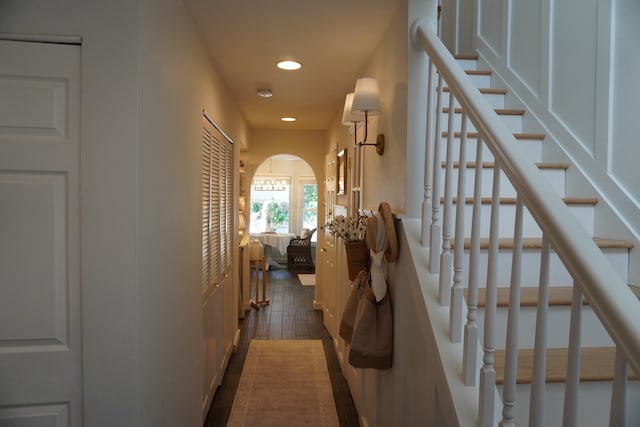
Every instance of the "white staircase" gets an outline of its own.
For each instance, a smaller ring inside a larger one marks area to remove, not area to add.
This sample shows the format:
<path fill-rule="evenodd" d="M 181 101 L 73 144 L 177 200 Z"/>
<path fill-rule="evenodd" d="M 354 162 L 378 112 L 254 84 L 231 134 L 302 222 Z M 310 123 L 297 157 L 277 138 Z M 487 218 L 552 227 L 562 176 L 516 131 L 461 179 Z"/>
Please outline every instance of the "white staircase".
<path fill-rule="evenodd" d="M 566 171 L 571 165 L 561 162 L 555 163 L 541 162 L 545 134 L 529 133 L 523 127 L 524 110 L 505 109 L 506 90 L 490 87 L 491 71 L 477 71 L 477 60 L 467 56 L 457 59 L 488 102 L 525 150 L 531 162 L 535 163 L 558 196 L 562 197 L 583 229 L 593 236 L 594 206 L 599 202 L 596 198 L 566 193 Z M 541 419 L 544 425 L 561 425 L 563 417 L 564 383 L 566 379 L 567 350 L 570 332 L 571 299 L 573 279 L 556 254 L 552 250 L 549 263 L 549 306 L 546 310 L 547 384 L 544 389 L 544 414 Z M 538 285 L 540 281 L 540 262 L 543 232 L 525 207 L 522 225 L 522 282 L 520 315 L 516 334 L 518 349 L 518 375 L 515 399 L 515 425 L 526 425 L 529 418 L 529 410 L 531 375 L 538 309 Z M 587 303 L 582 306 L 582 320 L 581 339 L 582 354 L 579 411 L 579 426 L 599 426 L 608 424 L 615 351 L 614 343 Z M 498 244 L 497 274 L 498 298 L 492 340 L 495 344 L 495 359 L 496 383 L 502 395 L 504 372 L 511 276 L 512 272 L 516 202 L 516 191 L 502 171 L 500 178 Z M 479 297 L 477 322 L 480 342 L 484 340 L 484 313 L 492 200 L 494 159 L 487 147 L 483 146 L 481 171 L 476 171 L 476 141 L 478 134 L 469 122 L 465 158 L 464 218 L 472 218 L 474 189 L 476 174 L 481 174 L 480 228 Z M 456 101 L 453 120 L 449 118 L 450 110 L 447 106 L 441 109 L 441 123 L 453 124 L 453 137 L 447 129 L 441 133 L 441 164 L 443 175 L 437 190 L 442 206 L 446 204 L 445 174 L 448 162 L 453 162 L 453 173 L 449 181 L 452 211 L 457 207 L 458 173 L 460 154 L 462 111 Z M 632 242 L 593 237 L 621 277 L 626 281 Z M 632 402 L 640 402 L 640 387 L 637 381 L 630 381 L 627 391 L 627 426 L 640 425 L 640 410 Z M 471 220 L 464 223 L 464 265 L 469 266 Z M 441 105 L 449 105 L 449 88 L 443 87 Z M 455 232 L 451 231 L 450 251 L 454 252 L 456 244 Z M 461 280 L 466 285 L 467 277 Z M 591 375 L 595 370 L 600 375 Z"/>

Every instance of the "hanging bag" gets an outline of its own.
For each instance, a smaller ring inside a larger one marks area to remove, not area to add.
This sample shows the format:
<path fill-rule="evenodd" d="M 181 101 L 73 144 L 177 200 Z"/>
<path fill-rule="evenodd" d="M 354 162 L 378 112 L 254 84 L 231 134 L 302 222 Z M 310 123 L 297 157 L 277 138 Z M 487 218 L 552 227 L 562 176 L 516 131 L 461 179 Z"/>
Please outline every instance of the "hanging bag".
<path fill-rule="evenodd" d="M 356 276 L 353 282 L 351 291 L 345 305 L 339 329 L 339 334 L 349 345 L 351 342 L 358 305 L 363 289 L 361 285 L 361 280 L 366 273 L 366 269 L 361 269 L 359 273 Z"/>
<path fill-rule="evenodd" d="M 353 366 L 358 368 L 387 369 L 392 367 L 393 327 L 391 305 L 388 291 L 378 303 L 371 288 L 369 274 L 365 272 L 361 275 L 359 283 L 362 289 L 358 303 L 353 331 L 349 356 L 349 363 Z"/>

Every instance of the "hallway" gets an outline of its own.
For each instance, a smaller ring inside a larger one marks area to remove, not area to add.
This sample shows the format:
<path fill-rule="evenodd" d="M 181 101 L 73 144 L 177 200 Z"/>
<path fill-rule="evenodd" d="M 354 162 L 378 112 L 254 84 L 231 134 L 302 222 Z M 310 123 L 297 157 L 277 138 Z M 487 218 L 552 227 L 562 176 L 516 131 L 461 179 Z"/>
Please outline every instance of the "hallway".
<path fill-rule="evenodd" d="M 342 427 L 359 426 L 358 416 L 345 379 L 342 374 L 329 334 L 323 326 L 322 312 L 313 310 L 314 286 L 302 286 L 295 272 L 284 270 L 272 270 L 268 272 L 267 285 L 267 297 L 270 301 L 269 306 L 264 306 L 259 310 L 251 309 L 240 323 L 241 332 L 237 349 L 230 361 L 221 386 L 215 395 L 204 427 L 225 426 L 231 410 L 236 391 L 251 339 L 267 339 L 271 340 L 288 339 L 322 339 L 326 356 L 338 418 Z"/>

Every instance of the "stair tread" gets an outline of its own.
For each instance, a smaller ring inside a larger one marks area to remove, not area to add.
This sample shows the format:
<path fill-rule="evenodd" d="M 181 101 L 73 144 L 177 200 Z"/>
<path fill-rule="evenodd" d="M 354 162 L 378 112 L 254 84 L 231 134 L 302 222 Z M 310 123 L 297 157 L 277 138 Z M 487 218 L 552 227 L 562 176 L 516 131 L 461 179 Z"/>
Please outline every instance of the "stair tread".
<path fill-rule="evenodd" d="M 535 162 L 536 166 L 540 169 L 565 169 L 565 170 L 569 168 L 569 164 L 562 162 Z M 487 169 L 491 169 L 495 167 L 495 162 L 482 162 L 482 168 Z M 476 162 L 466 162 L 466 168 L 476 168 Z M 453 162 L 453 168 L 459 168 L 459 162 Z M 446 162 L 442 160 L 442 166 L 444 167 L 446 166 Z"/>
<path fill-rule="evenodd" d="M 567 205 L 595 205 L 598 203 L 598 199 L 594 197 L 566 197 L 562 199 Z M 501 197 L 498 202 L 502 205 L 515 205 L 517 201 L 517 197 Z M 480 199 L 481 204 L 485 205 L 489 205 L 492 203 L 492 199 L 489 197 L 484 197 Z M 466 197 L 465 200 L 465 204 L 473 204 L 474 200 L 473 197 Z M 458 203 L 457 202 L 457 197 L 452 198 L 454 204 Z M 444 203 L 444 197 L 441 197 L 441 203 Z"/>
<path fill-rule="evenodd" d="M 489 70 L 465 70 L 465 73 L 469 75 L 478 75 L 489 76 L 493 73 Z"/>
<path fill-rule="evenodd" d="M 488 94 L 505 95 L 508 93 L 508 89 L 496 88 L 479 88 L 480 93 L 484 94 Z M 450 88 L 448 87 L 443 87 L 443 91 L 446 92 L 450 92 Z"/>
<path fill-rule="evenodd" d="M 586 347 L 581 349 L 580 364 L 580 381 L 612 381 L 615 358 L 615 347 Z M 566 382 L 566 373 L 568 349 L 560 348 L 549 348 L 546 354 L 546 382 Z M 517 384 L 530 384 L 532 380 L 532 370 L 534 354 L 534 349 L 520 349 L 518 355 Z M 496 372 L 496 384 L 504 384 L 505 350 L 495 350 L 494 355 L 494 364 Z M 629 369 L 629 379 L 637 379 L 637 375 Z"/>
<path fill-rule="evenodd" d="M 573 288 L 570 286 L 553 286 L 549 288 L 549 306 L 571 306 L 572 302 L 572 296 Z M 520 307 L 536 307 L 538 303 L 538 299 L 539 287 L 520 287 Z M 505 308 L 509 306 L 510 291 L 510 287 L 499 287 L 497 290 L 497 307 Z M 478 299 L 477 306 L 481 308 L 486 306 L 486 288 L 480 288 L 478 291 Z M 640 288 L 636 288 L 629 286 L 633 293 L 640 299 Z M 465 289 L 465 298 L 468 298 L 468 289 Z M 587 301 L 583 299 L 583 305 L 588 305 Z"/>
<path fill-rule="evenodd" d="M 541 140 L 545 139 L 546 135 L 542 133 L 514 133 L 513 135 L 516 139 L 521 140 Z M 467 132 L 467 139 L 474 139 L 478 138 L 479 133 L 475 132 Z M 454 138 L 460 138 L 462 134 L 459 132 L 454 132 Z M 442 132 L 442 137 L 447 138 L 449 134 L 447 130 Z"/>
<path fill-rule="evenodd" d="M 459 53 L 454 55 L 454 58 L 460 60 L 478 60 L 479 58 L 480 57 L 476 54 L 461 54 Z"/>
<path fill-rule="evenodd" d="M 600 249 L 610 249 L 614 248 L 625 249 L 632 249 L 634 246 L 633 242 L 625 240 L 603 238 L 599 237 L 594 237 L 593 239 Z M 523 249 L 542 249 L 542 237 L 523 237 Z M 513 249 L 513 238 L 499 238 L 499 249 Z M 481 249 L 488 249 L 489 245 L 489 238 L 480 238 L 480 245 Z M 470 238 L 465 238 L 464 243 L 465 250 L 470 248 Z M 455 246 L 455 239 L 452 239 L 451 244 L 453 249 Z"/>
<path fill-rule="evenodd" d="M 495 113 L 499 115 L 517 115 L 521 116 L 525 114 L 525 110 L 523 109 L 494 109 Z M 454 111 L 455 114 L 460 114 L 464 111 L 463 110 L 462 108 L 455 108 Z M 443 107 L 442 111 L 445 115 L 449 113 L 449 108 L 447 107 Z"/>

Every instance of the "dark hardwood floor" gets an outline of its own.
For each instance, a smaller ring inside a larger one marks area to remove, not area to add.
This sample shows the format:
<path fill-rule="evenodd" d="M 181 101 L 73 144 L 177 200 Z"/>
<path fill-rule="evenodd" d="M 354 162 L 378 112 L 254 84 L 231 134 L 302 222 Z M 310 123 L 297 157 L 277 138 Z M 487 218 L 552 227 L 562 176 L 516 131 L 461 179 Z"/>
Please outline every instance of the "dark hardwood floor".
<path fill-rule="evenodd" d="M 285 270 L 270 270 L 267 277 L 267 297 L 270 301 L 269 305 L 263 306 L 258 310 L 254 309 L 250 310 L 240 326 L 241 331 L 238 346 L 230 361 L 221 386 L 217 391 L 205 422 L 205 427 L 226 426 L 251 339 L 268 339 L 272 340 L 289 339 L 322 339 L 326 357 L 338 418 L 342 427 L 359 426 L 358 416 L 347 384 L 342 374 L 336 354 L 329 334 L 323 326 L 322 313 L 313 309 L 314 286 L 301 286 L 296 272 Z"/>

